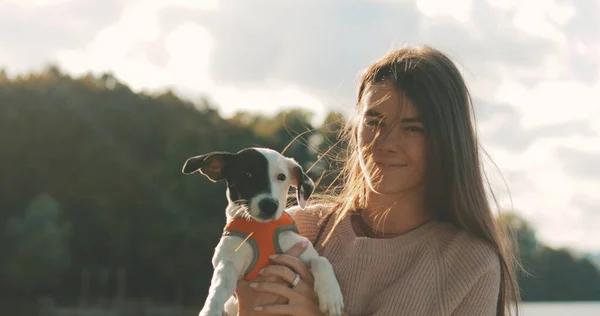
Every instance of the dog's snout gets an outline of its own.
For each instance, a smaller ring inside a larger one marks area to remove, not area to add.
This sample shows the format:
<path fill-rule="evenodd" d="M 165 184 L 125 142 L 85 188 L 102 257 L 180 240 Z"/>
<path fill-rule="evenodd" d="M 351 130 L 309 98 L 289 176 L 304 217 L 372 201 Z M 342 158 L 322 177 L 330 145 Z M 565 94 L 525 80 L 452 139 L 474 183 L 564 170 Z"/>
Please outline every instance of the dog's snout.
<path fill-rule="evenodd" d="M 265 198 L 267 199 L 262 199 L 258 204 L 260 210 L 261 216 L 262 217 L 266 218 L 271 217 L 275 214 L 279 206 L 277 201 L 269 198 Z"/>

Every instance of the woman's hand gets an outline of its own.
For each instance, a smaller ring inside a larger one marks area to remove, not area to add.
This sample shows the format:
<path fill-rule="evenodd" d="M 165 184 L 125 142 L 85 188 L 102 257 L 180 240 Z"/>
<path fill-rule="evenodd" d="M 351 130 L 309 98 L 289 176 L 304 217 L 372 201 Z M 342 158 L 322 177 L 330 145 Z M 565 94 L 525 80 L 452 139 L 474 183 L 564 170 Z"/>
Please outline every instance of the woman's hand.
<path fill-rule="evenodd" d="M 250 282 L 243 280 L 238 281 L 236 292 L 239 310 L 238 314 L 242 316 L 265 315 L 265 313 L 254 309 L 255 306 L 273 305 L 287 304 L 290 300 L 279 293 L 275 293 L 263 291 L 257 291 L 257 289 L 250 286 Z M 280 277 L 273 275 L 268 276 L 266 275 L 256 279 L 254 282 L 268 283 L 273 284 L 279 284 L 285 286 L 290 286 L 291 282 L 285 280 Z M 306 248 L 302 243 L 298 243 L 287 252 L 285 255 L 298 258 L 303 253 Z M 265 268 L 265 271 L 277 266 L 273 265 Z M 277 258 L 272 261 L 276 262 Z M 270 315 L 274 313 L 269 313 Z"/>
<path fill-rule="evenodd" d="M 254 288 L 250 287 L 250 282 L 242 279 L 237 282 L 236 294 L 238 302 L 238 315 L 243 316 L 254 316 L 263 315 L 265 314 L 254 309 L 255 306 L 279 304 L 287 304 L 289 300 L 286 298 L 278 294 L 268 293 L 258 291 Z M 253 282 L 271 282 L 275 283 L 286 284 L 286 282 L 275 277 L 260 277 Z"/>
<path fill-rule="evenodd" d="M 272 258 L 275 264 L 265 267 L 260 274 L 268 278 L 276 278 L 284 281 L 288 284 L 283 284 L 280 282 L 252 282 L 248 285 L 260 292 L 277 294 L 286 298 L 288 302 L 283 304 L 279 302 L 267 304 L 255 302 L 255 310 L 264 314 L 303 315 L 324 315 L 319 308 L 319 302 L 314 290 L 314 280 L 312 275 L 303 262 L 293 253 L 288 252 L 287 254 L 278 255 Z M 290 288 L 297 274 L 301 279 L 294 288 Z M 306 245 L 301 245 L 303 251 Z"/>

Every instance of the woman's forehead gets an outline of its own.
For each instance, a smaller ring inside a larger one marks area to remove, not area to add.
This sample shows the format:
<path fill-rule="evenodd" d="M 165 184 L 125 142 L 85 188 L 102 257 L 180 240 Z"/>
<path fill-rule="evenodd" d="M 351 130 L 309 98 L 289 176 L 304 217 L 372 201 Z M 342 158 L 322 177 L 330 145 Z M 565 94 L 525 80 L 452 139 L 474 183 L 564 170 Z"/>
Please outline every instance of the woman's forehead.
<path fill-rule="evenodd" d="M 371 84 L 365 91 L 365 93 L 361 103 L 361 110 L 363 115 L 372 116 L 391 116 L 412 117 L 418 117 L 418 110 L 410 99 L 400 90 L 390 84 L 385 83 Z"/>

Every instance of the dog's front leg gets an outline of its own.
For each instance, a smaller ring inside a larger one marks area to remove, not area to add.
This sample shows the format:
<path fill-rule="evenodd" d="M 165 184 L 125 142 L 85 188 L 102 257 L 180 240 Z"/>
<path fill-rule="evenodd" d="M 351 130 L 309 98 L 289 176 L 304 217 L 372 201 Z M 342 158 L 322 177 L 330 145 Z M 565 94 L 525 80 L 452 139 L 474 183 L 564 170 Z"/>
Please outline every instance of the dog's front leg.
<path fill-rule="evenodd" d="M 319 300 L 319 307 L 322 312 L 330 316 L 339 315 L 341 316 L 344 305 L 342 293 L 333 268 L 328 260 L 324 257 L 320 256 L 316 250 L 310 245 L 300 257 L 301 260 L 308 263 L 314 279 L 314 290 Z"/>
<path fill-rule="evenodd" d="M 226 258 L 225 260 L 219 261 L 215 268 L 211 282 L 208 295 L 204 306 L 198 316 L 222 316 L 223 314 L 225 304 L 234 293 L 237 285 L 238 275 L 234 262 Z"/>

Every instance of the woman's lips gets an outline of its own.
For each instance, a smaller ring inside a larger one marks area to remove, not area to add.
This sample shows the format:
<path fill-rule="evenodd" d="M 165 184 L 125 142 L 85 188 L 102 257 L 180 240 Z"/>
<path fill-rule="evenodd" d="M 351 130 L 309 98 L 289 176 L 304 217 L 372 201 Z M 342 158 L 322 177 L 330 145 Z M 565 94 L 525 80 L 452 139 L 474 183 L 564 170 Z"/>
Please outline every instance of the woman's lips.
<path fill-rule="evenodd" d="M 378 167 L 385 168 L 399 168 L 407 166 L 404 164 L 386 163 L 383 163 L 377 162 L 375 163 Z"/>

